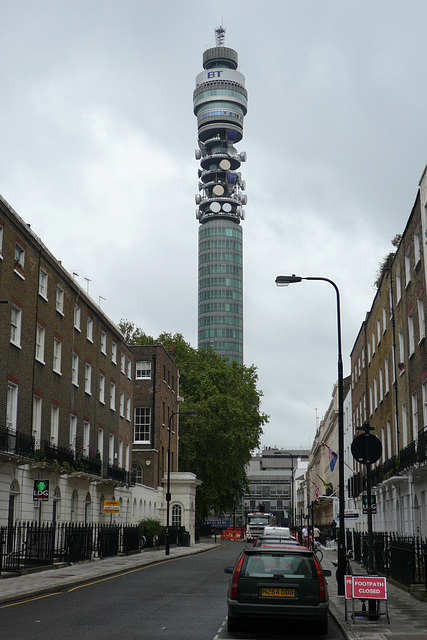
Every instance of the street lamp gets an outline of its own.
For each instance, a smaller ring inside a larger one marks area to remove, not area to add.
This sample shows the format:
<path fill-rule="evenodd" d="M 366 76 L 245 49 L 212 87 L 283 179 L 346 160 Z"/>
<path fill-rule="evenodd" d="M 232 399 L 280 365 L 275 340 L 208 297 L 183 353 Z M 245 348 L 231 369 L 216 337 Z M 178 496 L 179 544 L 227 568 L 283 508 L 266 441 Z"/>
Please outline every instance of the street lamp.
<path fill-rule="evenodd" d="M 275 281 L 278 286 L 287 286 L 293 283 L 298 283 L 304 280 L 314 280 L 327 282 L 333 286 L 336 293 L 337 315 L 338 353 L 338 447 L 339 489 L 339 525 L 338 548 L 338 566 L 337 571 L 338 595 L 344 595 L 344 579 L 346 568 L 345 514 L 345 499 L 344 492 L 345 488 L 344 471 L 344 408 L 343 385 L 343 371 L 341 341 L 341 327 L 340 296 L 338 286 L 331 280 L 324 277 L 301 277 L 294 274 L 290 276 L 277 276 Z"/>
<path fill-rule="evenodd" d="M 170 488 L 170 477 L 171 469 L 170 471 L 171 447 L 172 419 L 175 415 L 187 415 L 196 416 L 199 414 L 195 411 L 189 411 L 181 413 L 179 411 L 171 413 L 169 417 L 168 428 L 169 432 L 168 437 L 167 464 L 167 481 L 166 504 L 166 521 L 165 544 L 165 555 L 170 555 L 170 534 L 169 530 L 170 522 L 170 503 L 171 499 Z"/>

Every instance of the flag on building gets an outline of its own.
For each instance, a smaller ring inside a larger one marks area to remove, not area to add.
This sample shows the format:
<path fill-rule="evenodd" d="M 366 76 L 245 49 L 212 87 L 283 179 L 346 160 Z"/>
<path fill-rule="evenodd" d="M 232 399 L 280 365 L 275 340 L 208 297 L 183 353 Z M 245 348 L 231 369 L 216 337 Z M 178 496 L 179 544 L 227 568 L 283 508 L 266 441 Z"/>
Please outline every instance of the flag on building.
<path fill-rule="evenodd" d="M 329 460 L 330 468 L 331 472 L 333 472 L 338 456 L 338 454 L 331 450 L 331 449 L 326 443 L 322 441 L 322 444 L 328 449 L 329 453 Z"/>

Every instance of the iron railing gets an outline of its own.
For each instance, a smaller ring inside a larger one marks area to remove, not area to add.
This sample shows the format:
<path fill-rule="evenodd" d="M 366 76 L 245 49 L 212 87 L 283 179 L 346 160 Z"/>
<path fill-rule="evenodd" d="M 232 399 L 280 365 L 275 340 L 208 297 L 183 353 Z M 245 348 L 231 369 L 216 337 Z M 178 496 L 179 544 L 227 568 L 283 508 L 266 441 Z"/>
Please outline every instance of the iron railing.
<path fill-rule="evenodd" d="M 75 562 L 89 560 L 95 557 L 104 557 L 116 555 L 120 553 L 128 554 L 139 551 L 142 547 L 142 542 L 139 526 L 122 524 L 114 525 L 74 523 L 63 523 L 59 524 L 28 522 L 24 522 L 11 526 L 0 527 L 0 572 L 18 572 L 22 569 L 30 567 L 52 565 L 56 562 Z"/>

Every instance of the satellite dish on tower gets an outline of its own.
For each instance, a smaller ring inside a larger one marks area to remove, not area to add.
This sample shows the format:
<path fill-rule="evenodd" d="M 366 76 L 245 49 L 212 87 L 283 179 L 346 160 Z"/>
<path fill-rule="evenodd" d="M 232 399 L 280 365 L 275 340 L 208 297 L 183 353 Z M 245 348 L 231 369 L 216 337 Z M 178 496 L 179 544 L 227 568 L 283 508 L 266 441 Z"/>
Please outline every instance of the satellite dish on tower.
<path fill-rule="evenodd" d="M 231 167 L 231 164 L 229 160 L 225 159 L 222 159 L 219 164 L 220 169 L 228 171 Z"/>
<path fill-rule="evenodd" d="M 218 184 L 214 186 L 212 190 L 215 196 L 222 196 L 224 193 L 224 188 L 222 185 Z"/>
<path fill-rule="evenodd" d="M 221 205 L 217 202 L 216 201 L 211 203 L 210 208 L 213 213 L 219 213 L 221 209 Z"/>

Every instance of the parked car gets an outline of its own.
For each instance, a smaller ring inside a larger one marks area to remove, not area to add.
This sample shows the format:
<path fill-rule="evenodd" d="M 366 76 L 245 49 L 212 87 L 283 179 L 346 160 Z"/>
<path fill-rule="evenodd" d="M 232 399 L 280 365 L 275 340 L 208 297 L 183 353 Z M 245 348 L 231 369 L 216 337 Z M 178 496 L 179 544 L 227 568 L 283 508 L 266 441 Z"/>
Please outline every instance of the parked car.
<path fill-rule="evenodd" d="M 253 546 L 258 546 L 256 547 L 270 545 L 280 545 L 301 546 L 298 540 L 292 537 L 284 537 L 276 536 L 278 537 L 268 536 L 260 536 L 255 542 Z"/>
<path fill-rule="evenodd" d="M 228 631 L 238 631 L 243 618 L 263 618 L 314 623 L 318 633 L 326 634 L 328 627 L 328 610 L 329 602 L 325 576 L 331 576 L 331 571 L 323 569 L 312 551 L 300 546 L 288 545 L 284 547 L 247 547 L 241 553 L 234 567 L 226 567 L 225 572 L 231 574 L 227 595 L 228 619 Z"/>
<path fill-rule="evenodd" d="M 264 530 L 263 536 L 276 537 L 283 537 L 292 538 L 291 532 L 289 528 L 288 527 L 266 526 Z"/>

